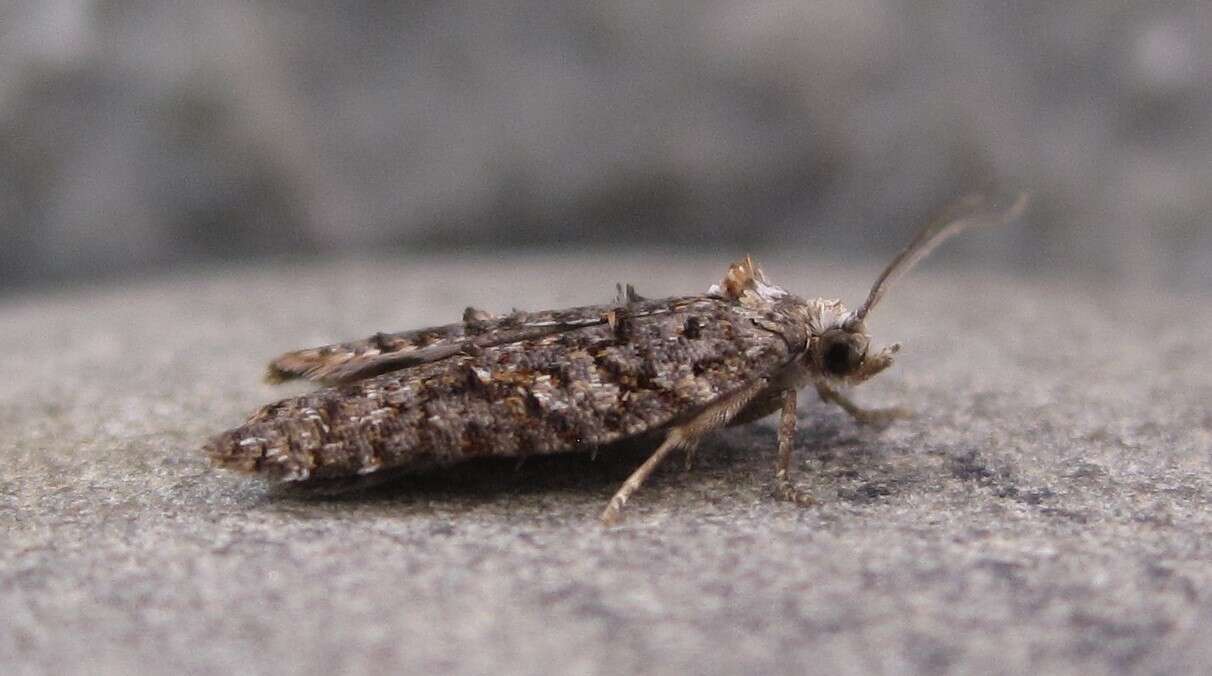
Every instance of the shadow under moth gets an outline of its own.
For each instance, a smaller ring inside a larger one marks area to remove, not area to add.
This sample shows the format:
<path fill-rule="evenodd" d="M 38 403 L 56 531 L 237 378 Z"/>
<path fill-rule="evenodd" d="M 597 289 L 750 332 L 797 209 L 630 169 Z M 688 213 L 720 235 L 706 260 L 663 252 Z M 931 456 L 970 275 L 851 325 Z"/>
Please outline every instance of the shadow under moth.
<path fill-rule="evenodd" d="M 511 457 L 584 451 L 656 432 L 664 439 L 610 499 L 600 519 L 608 525 L 617 521 L 626 502 L 660 463 L 678 448 L 690 454 L 707 432 L 780 412 L 774 494 L 804 505 L 812 500 L 796 489 L 790 475 L 798 389 L 811 386 L 823 400 L 838 405 L 861 423 L 883 424 L 909 413 L 902 409 L 864 410 L 839 391 L 839 387 L 861 383 L 891 366 L 899 344 L 872 350 L 866 321 L 891 284 L 942 241 L 970 224 L 1008 221 L 1025 209 L 1025 195 L 1003 210 L 976 196 L 963 199 L 922 230 L 878 277 L 864 303 L 850 312 L 837 300 L 800 298 L 769 282 L 750 257 L 731 265 L 722 281 L 703 294 L 653 300 L 640 297 L 629 284 L 612 304 L 497 316 L 468 307 L 461 322 L 286 353 L 269 364 L 267 379 L 274 383 L 304 377 L 325 387 L 264 406 L 242 425 L 214 437 L 204 449 L 215 465 L 299 486 L 319 486 L 338 480 L 391 476 L 482 457 Z"/>

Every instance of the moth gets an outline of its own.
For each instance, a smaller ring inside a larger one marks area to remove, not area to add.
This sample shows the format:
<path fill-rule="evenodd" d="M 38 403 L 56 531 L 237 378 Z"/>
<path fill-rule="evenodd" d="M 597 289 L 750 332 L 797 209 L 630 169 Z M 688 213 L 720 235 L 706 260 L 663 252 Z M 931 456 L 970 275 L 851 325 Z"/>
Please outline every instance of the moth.
<path fill-rule="evenodd" d="M 211 439 L 204 450 L 217 467 L 261 475 L 272 482 L 315 487 L 331 481 L 391 476 L 483 457 L 517 457 L 588 450 L 655 433 L 663 440 L 609 500 L 600 520 L 615 523 L 628 499 L 669 455 L 680 448 L 689 455 L 710 431 L 780 413 L 774 481 L 775 496 L 805 505 L 812 500 L 791 481 L 791 465 L 798 390 L 811 386 L 822 400 L 839 406 L 861 423 L 882 424 L 910 414 L 902 408 L 864 410 L 841 392 L 841 388 L 862 383 L 890 367 L 900 344 L 873 349 L 866 323 L 892 283 L 949 236 L 974 223 L 1010 220 L 1024 209 L 1025 195 L 1000 214 L 981 197 L 966 197 L 925 228 L 885 268 L 858 309 L 849 312 L 837 299 L 803 299 L 771 283 L 749 256 L 731 265 L 722 280 L 702 294 L 652 300 L 640 297 L 629 284 L 612 304 L 497 316 L 468 307 L 460 322 L 291 352 L 272 360 L 266 378 L 273 383 L 302 378 L 322 384 L 322 389 L 266 405 L 242 424 Z"/>

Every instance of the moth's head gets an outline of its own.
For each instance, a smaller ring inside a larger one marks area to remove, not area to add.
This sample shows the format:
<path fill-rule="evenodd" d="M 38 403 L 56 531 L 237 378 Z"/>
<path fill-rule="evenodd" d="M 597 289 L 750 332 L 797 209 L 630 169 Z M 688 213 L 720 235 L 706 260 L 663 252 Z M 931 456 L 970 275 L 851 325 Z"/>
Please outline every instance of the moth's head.
<path fill-rule="evenodd" d="M 871 338 L 862 330 L 848 330 L 842 325 L 827 330 L 814 339 L 815 347 L 813 358 L 819 371 L 826 375 L 837 378 L 845 378 L 859 371 L 865 361 Z"/>
<path fill-rule="evenodd" d="M 871 340 L 863 321 L 855 321 L 853 313 L 846 313 L 839 321 L 825 326 L 811 337 L 807 356 L 816 372 L 829 379 L 856 381 L 864 380 L 892 365 L 892 354 L 899 350 L 900 344 L 895 344 L 874 353 L 870 352 Z"/>
<path fill-rule="evenodd" d="M 846 312 L 837 301 L 818 300 L 807 304 L 811 337 L 807 357 L 817 373 L 825 377 L 855 381 L 864 380 L 892 365 L 892 355 L 899 350 L 899 344 L 894 344 L 869 355 L 870 337 L 867 332 L 865 321 L 895 279 L 909 270 L 939 244 L 952 235 L 973 224 L 1006 222 L 1020 215 L 1026 207 L 1027 195 L 1019 194 L 1008 208 L 1000 211 L 982 196 L 969 196 L 951 206 L 944 216 L 922 229 L 905 249 L 901 251 L 876 279 L 864 303 L 852 312 Z"/>

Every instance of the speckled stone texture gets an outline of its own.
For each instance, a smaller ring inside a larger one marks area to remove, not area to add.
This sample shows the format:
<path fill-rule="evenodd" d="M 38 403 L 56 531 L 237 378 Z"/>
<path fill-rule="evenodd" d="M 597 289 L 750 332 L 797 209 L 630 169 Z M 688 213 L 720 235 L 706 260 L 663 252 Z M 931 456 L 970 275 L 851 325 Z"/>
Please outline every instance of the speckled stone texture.
<path fill-rule="evenodd" d="M 775 440 L 773 419 L 716 434 L 688 474 L 674 461 L 632 500 L 623 526 L 606 532 L 594 517 L 646 449 L 468 467 L 341 499 L 303 499 L 270 494 L 257 480 L 210 471 L 198 450 L 203 441 L 284 392 L 258 382 L 266 360 L 287 349 L 457 319 L 468 303 L 496 312 L 610 301 L 616 281 L 631 281 L 647 296 L 701 291 L 720 277 L 729 260 L 643 256 L 339 262 L 201 271 L 108 287 L 64 290 L 0 300 L 0 659 L 7 673 L 237 672 L 682 673 L 1195 672 L 1212 668 L 1212 412 L 1212 317 L 1207 300 L 1055 277 L 1027 280 L 989 271 L 927 266 L 894 290 L 869 323 L 876 343 L 905 342 L 896 366 L 853 393 L 864 405 L 911 405 L 919 415 L 881 432 L 859 428 L 841 412 L 802 395 L 796 477 L 822 504 L 804 510 L 770 499 Z M 800 294 L 860 298 L 879 267 L 876 260 L 849 268 L 789 255 L 764 262 L 771 279 Z"/>

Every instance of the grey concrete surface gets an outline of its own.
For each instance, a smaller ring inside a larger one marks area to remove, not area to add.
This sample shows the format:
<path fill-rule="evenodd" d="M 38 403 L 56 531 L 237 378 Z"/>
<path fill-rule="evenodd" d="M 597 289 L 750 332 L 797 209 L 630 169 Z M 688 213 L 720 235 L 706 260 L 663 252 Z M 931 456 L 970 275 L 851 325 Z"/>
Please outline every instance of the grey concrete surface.
<path fill-rule="evenodd" d="M 822 503 L 802 510 L 770 499 L 774 433 L 771 420 L 719 433 L 701 449 L 697 468 L 665 467 L 630 504 L 624 526 L 604 532 L 594 517 L 644 451 L 465 467 L 344 499 L 302 500 L 273 496 L 254 479 L 211 472 L 197 450 L 204 439 L 282 393 L 258 382 L 264 360 L 287 348 L 455 319 L 468 303 L 496 311 L 598 302 L 611 298 L 615 280 L 633 281 L 645 295 L 697 292 L 719 277 L 728 260 L 620 256 L 357 262 L 216 270 L 100 288 L 81 288 L 12 298 L 0 304 L 0 659 L 7 673 L 939 673 L 1182 673 L 1212 668 L 1212 565 L 1210 559 L 1212 320 L 1206 301 L 1056 278 L 1032 280 L 927 266 L 895 289 L 870 323 L 877 342 L 905 342 L 898 365 L 854 393 L 867 405 L 911 405 L 919 415 L 881 432 L 858 428 L 840 412 L 803 397 L 797 480 Z M 765 263 L 771 278 L 801 294 L 859 299 L 878 265 L 846 267 L 788 255 Z"/>

